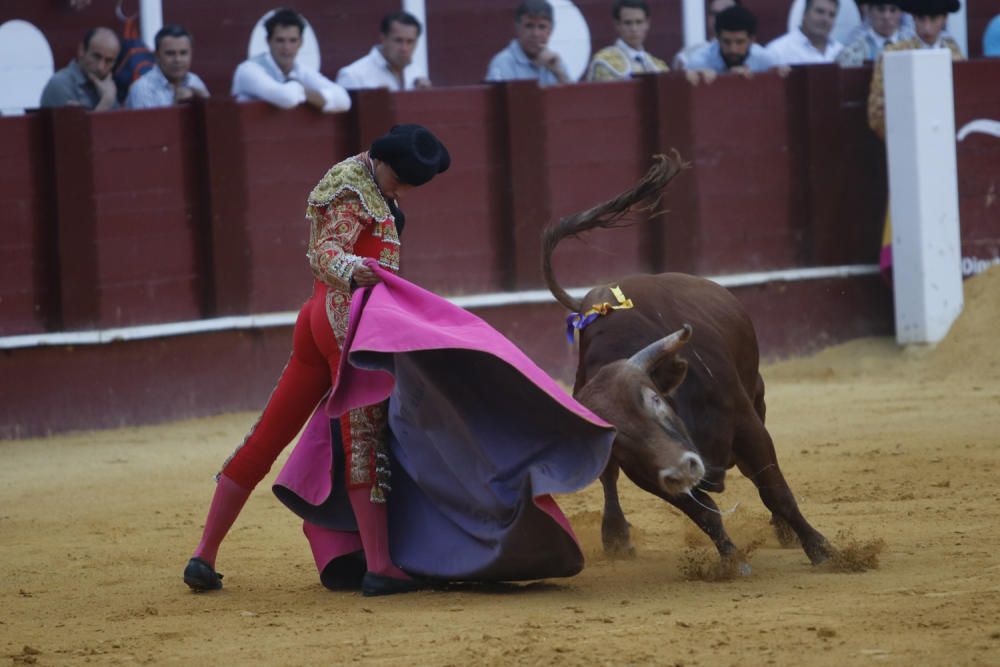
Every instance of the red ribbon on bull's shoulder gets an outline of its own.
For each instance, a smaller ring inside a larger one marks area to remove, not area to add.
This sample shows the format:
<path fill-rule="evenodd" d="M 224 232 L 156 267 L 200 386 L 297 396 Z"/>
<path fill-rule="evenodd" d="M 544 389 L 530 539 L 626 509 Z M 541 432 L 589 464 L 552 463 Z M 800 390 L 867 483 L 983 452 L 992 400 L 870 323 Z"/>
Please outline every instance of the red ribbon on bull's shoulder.
<path fill-rule="evenodd" d="M 610 290 L 617 301 L 617 306 L 607 302 L 592 305 L 586 312 L 575 312 L 567 317 L 567 336 L 570 344 L 575 343 L 574 331 L 581 331 L 599 317 L 606 315 L 615 310 L 630 309 L 634 307 L 632 300 L 625 297 L 619 286 L 615 286 Z"/>

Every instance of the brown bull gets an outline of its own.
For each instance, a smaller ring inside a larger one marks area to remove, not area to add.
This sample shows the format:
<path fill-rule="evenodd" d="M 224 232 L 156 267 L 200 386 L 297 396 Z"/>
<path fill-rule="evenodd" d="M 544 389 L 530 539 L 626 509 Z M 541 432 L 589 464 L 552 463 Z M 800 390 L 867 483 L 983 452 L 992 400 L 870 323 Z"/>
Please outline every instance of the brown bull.
<path fill-rule="evenodd" d="M 561 239 L 595 228 L 612 227 L 637 203 L 655 196 L 684 167 L 677 155 L 656 157 L 656 164 L 637 186 L 613 200 L 559 221 L 543 233 L 543 271 L 550 290 L 561 304 L 578 313 L 594 304 L 617 303 L 610 289 L 616 284 L 635 307 L 611 311 L 580 330 L 580 352 L 574 392 L 579 401 L 617 428 L 611 458 L 601 478 L 605 496 L 602 537 L 605 550 L 611 553 L 633 553 L 627 524 L 618 499 L 617 484 L 620 469 L 641 488 L 660 497 L 684 512 L 711 538 L 725 562 L 739 553 L 724 529 L 719 510 L 706 491 L 723 491 L 726 471 L 734 466 L 754 482 L 784 545 L 792 529 L 813 564 L 825 560 L 832 551 L 827 541 L 802 515 L 777 462 L 773 442 L 765 426 L 764 384 L 760 375 L 758 343 L 752 322 L 734 295 L 710 280 L 684 274 L 636 275 L 593 289 L 579 301 L 572 298 L 557 283 L 551 267 L 551 255 Z M 737 563 L 744 574 L 750 571 L 746 563 Z"/>

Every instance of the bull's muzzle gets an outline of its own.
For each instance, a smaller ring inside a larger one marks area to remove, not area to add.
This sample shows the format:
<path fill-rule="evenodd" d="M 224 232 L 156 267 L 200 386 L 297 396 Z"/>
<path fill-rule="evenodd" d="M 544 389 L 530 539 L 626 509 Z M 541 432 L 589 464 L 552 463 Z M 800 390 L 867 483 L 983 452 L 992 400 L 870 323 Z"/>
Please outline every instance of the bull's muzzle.
<path fill-rule="evenodd" d="M 672 494 L 683 494 L 692 488 L 701 480 L 705 473 L 705 466 L 700 456 L 692 452 L 685 452 L 681 457 L 677 465 L 669 468 L 661 469 L 659 475 L 660 483 L 664 490 Z"/>

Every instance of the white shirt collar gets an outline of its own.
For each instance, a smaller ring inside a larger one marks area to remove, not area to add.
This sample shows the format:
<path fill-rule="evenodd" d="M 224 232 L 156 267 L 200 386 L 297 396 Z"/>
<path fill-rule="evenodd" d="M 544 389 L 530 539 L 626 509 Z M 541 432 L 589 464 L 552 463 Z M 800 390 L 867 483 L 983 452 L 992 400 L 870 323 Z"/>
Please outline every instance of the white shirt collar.
<path fill-rule="evenodd" d="M 300 65 L 297 59 L 296 59 L 290 72 L 286 76 L 283 72 L 273 57 L 269 50 L 264 52 L 265 61 L 269 67 L 273 69 L 273 72 L 277 74 L 277 80 L 281 81 L 296 80 L 300 80 L 301 70 Z"/>
<path fill-rule="evenodd" d="M 800 26 L 797 31 L 800 43 L 804 48 L 816 50 L 811 41 L 806 35 Z M 831 47 L 834 41 L 828 36 L 824 49 L 819 53 L 825 54 Z"/>

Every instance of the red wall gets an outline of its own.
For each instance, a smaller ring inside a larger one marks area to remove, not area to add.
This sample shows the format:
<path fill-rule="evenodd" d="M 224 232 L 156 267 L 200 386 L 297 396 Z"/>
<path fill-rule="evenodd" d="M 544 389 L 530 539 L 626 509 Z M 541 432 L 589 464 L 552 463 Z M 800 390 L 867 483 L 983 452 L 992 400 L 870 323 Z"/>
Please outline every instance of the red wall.
<path fill-rule="evenodd" d="M 330 165 L 360 150 L 395 122 L 422 122 L 433 128 L 452 149 L 452 171 L 408 195 L 403 273 L 437 292 L 459 294 L 541 287 L 539 232 L 548 222 L 611 197 L 637 180 L 653 153 L 677 149 L 691 165 L 666 192 L 663 221 L 594 235 L 584 243 L 566 242 L 556 255 L 556 268 L 565 285 L 587 285 L 637 271 L 679 270 L 708 275 L 802 266 L 872 263 L 876 259 L 886 198 L 883 147 L 865 125 L 868 70 L 823 66 L 796 69 L 790 76 L 724 77 L 709 86 L 692 87 L 681 74 L 642 77 L 631 82 L 540 89 L 530 81 L 393 94 L 383 90 L 359 92 L 352 112 L 326 115 L 304 108 L 284 112 L 263 104 L 240 104 L 224 98 L 181 108 L 93 113 L 70 107 L 0 121 L 0 159 L 10 166 L 0 179 L 4 223 L 0 235 L 4 277 L 0 303 L 0 335 L 64 329 L 86 329 L 296 309 L 309 293 L 311 278 L 303 258 L 308 231 L 304 219 L 304 198 Z M 964 254 L 988 259 L 1000 254 L 1000 216 L 996 214 L 1000 148 L 993 137 L 974 135 L 958 145 Z M 993 116 L 1000 103 L 1000 61 L 979 61 L 955 66 L 957 124 Z"/>
<path fill-rule="evenodd" d="M 38 116 L 3 119 L 0 125 L 0 264 L 0 332 L 7 336 L 59 327 L 59 322 L 55 319 L 56 281 L 58 262 L 52 251 L 54 246 L 47 242 L 55 237 L 54 220 L 51 192 L 47 187 L 51 183 L 49 137 L 44 119 Z"/>

